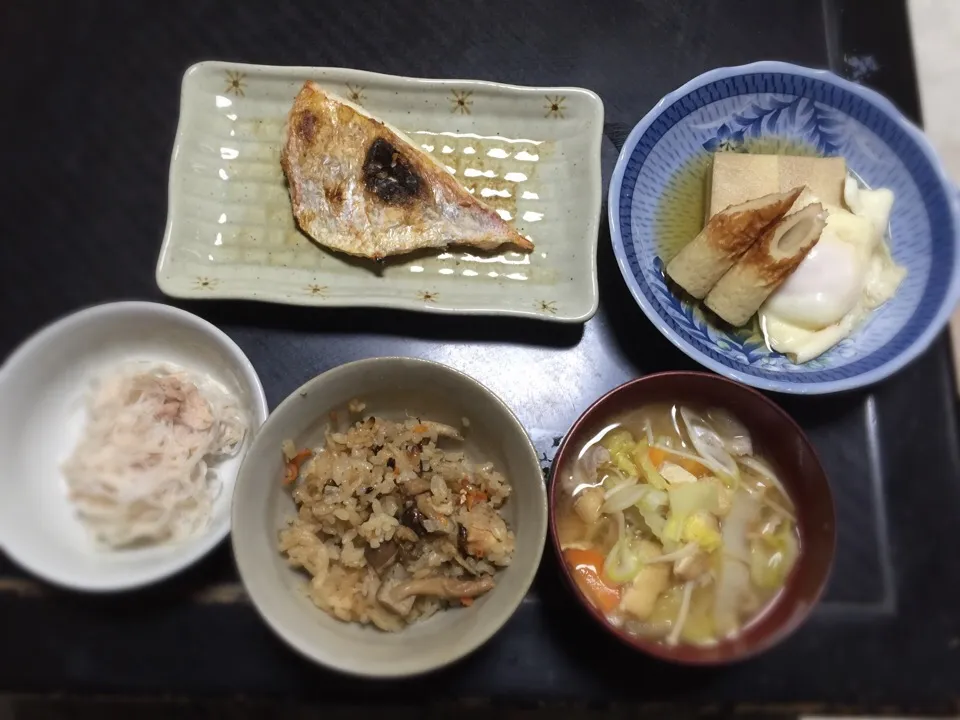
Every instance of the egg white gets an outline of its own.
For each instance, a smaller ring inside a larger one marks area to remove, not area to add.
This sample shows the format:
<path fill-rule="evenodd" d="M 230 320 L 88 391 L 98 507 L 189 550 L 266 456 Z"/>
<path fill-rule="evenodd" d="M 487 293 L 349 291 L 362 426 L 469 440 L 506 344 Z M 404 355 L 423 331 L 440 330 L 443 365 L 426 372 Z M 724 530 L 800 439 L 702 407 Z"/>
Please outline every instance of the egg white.
<path fill-rule="evenodd" d="M 844 190 L 844 201 L 849 209 L 826 205 L 827 221 L 819 242 L 791 275 L 767 300 L 759 311 L 761 329 L 770 348 L 787 355 L 794 363 L 804 363 L 818 356 L 851 334 L 872 312 L 895 294 L 907 271 L 894 262 L 884 240 L 894 199 L 893 193 L 888 189 L 868 190 L 860 188 L 853 178 L 847 178 Z M 803 204 L 817 201 L 812 195 L 806 194 L 800 198 Z"/>

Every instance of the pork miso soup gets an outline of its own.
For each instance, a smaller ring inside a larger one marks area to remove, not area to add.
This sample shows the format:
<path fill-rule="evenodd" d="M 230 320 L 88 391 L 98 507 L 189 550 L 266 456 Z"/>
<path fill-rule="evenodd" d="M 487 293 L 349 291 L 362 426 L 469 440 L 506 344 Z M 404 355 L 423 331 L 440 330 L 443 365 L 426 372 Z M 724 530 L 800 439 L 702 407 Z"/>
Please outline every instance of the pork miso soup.
<path fill-rule="evenodd" d="M 619 419 L 581 448 L 572 473 L 566 478 L 557 509 L 557 529 L 564 560 L 584 595 L 613 624 L 633 634 L 673 644 L 709 645 L 735 636 L 770 605 L 784 585 L 801 551 L 794 505 L 771 465 L 765 461 L 744 425 L 728 411 L 662 404 L 646 406 Z"/>

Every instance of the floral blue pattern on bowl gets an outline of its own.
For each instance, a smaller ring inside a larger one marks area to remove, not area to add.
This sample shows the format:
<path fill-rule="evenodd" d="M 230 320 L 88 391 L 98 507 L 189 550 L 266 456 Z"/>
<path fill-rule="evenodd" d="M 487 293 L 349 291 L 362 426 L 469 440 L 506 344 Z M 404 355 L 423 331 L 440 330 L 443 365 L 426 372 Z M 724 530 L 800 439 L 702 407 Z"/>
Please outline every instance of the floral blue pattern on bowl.
<path fill-rule="evenodd" d="M 836 392 L 864 386 L 889 376 L 925 350 L 946 324 L 960 294 L 960 259 L 958 255 L 960 216 L 955 191 L 925 137 L 879 94 L 828 73 L 776 61 L 706 72 L 661 100 L 632 131 L 620 154 L 610 187 L 608 208 L 613 246 L 620 269 L 636 301 L 661 332 L 686 354 L 712 370 L 755 387 L 782 392 L 810 394 Z M 854 334 L 817 359 L 799 366 L 766 348 L 759 333 L 714 326 L 697 304 L 679 298 L 667 287 L 656 239 L 656 218 L 661 197 L 680 168 L 714 151 L 742 151 L 745 142 L 772 138 L 826 155 L 843 155 L 850 170 L 869 187 L 889 187 L 896 195 L 888 238 L 894 258 L 909 271 L 896 296 L 876 312 Z"/>

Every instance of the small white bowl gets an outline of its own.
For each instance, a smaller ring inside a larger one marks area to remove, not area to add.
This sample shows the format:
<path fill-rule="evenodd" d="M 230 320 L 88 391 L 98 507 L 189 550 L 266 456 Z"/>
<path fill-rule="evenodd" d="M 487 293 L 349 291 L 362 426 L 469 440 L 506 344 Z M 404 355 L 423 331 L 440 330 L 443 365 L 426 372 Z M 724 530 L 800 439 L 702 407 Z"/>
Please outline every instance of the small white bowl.
<path fill-rule="evenodd" d="M 217 545 L 229 532 L 232 490 L 243 456 L 253 440 L 248 436 L 239 454 L 216 468 L 223 488 L 215 502 L 212 522 L 204 532 L 182 543 L 132 549 L 110 550 L 99 547 L 80 521 L 68 499 L 60 466 L 72 451 L 80 435 L 85 417 L 84 400 L 93 379 L 111 367 L 133 360 L 178 364 L 208 374 L 235 393 L 250 419 L 252 434 L 264 421 L 268 412 L 265 395 L 255 369 L 239 347 L 217 327 L 183 310 L 149 302 L 121 302 L 91 307 L 66 317 L 41 330 L 17 349 L 0 368 L 0 546 L 14 562 L 49 582 L 72 589 L 97 592 L 125 590 L 162 580 L 195 562 Z"/>
<path fill-rule="evenodd" d="M 383 357 L 351 362 L 323 373 L 300 387 L 276 408 L 255 440 L 240 471 L 233 502 L 233 550 L 240 576 L 256 609 L 271 628 L 294 649 L 315 662 L 344 673 L 373 678 L 399 678 L 422 674 L 451 664 L 479 648 L 507 622 L 522 602 L 537 573 L 546 537 L 548 512 L 545 485 L 537 453 L 522 424 L 501 399 L 473 378 L 442 364 L 415 358 Z M 365 413 L 400 421 L 409 413 L 456 426 L 465 418 L 470 419 L 462 449 L 472 461 L 490 461 L 511 482 L 513 493 L 504 507 L 504 516 L 517 538 L 512 564 L 496 573 L 496 587 L 466 608 L 450 608 L 393 634 L 367 626 L 342 622 L 315 606 L 306 594 L 307 575 L 291 568 L 278 548 L 278 534 L 297 513 L 290 491 L 282 486 L 282 441 L 292 439 L 299 448 L 320 446 L 330 411 L 344 411 L 353 398 L 366 403 Z"/>

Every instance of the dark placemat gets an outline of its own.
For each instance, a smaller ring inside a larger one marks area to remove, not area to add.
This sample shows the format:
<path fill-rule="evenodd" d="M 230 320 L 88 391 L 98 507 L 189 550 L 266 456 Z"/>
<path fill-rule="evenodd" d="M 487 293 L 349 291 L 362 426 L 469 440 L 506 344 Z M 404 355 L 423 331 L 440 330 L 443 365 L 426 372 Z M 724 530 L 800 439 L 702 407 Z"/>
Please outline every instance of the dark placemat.
<path fill-rule="evenodd" d="M 561 2 L 402 0 L 390 3 L 175 1 L 147 3 L 113 2 L 58 4 L 56 14 L 20 2 L 0 6 L 0 52 L 9 62 L 0 79 L 0 131 L 12 162 L 0 176 L 4 236 L 0 249 L 0 300 L 8 310 L 0 327 L 0 357 L 46 321 L 93 302 L 130 297 L 162 300 L 152 276 L 165 218 L 167 169 L 177 116 L 180 76 L 191 63 L 205 59 L 300 65 L 339 65 L 413 76 L 483 78 L 523 84 L 578 84 L 596 90 L 605 102 L 607 126 L 601 159 L 606 180 L 625 134 L 661 95 L 710 67 L 776 58 L 854 74 L 887 92 L 913 117 L 917 108 L 904 6 L 895 0 L 744 0 Z M 775 703 L 943 708 L 960 688 L 960 568 L 953 558 L 960 469 L 947 349 L 942 339 L 921 359 L 875 391 L 824 398 L 776 398 L 809 432 L 832 479 L 840 522 L 836 568 L 825 600 L 801 632 L 761 659 L 718 670 L 679 669 L 635 655 L 599 634 L 568 597 L 549 549 L 534 589 L 502 633 L 470 658 L 433 676 L 400 684 L 374 684 L 336 676 L 305 663 L 273 637 L 244 598 L 226 546 L 175 580 L 142 592 L 111 598 L 80 596 L 42 587 L 0 557 L 0 691 L 33 692 L 264 695 L 335 702 L 547 698 L 594 702 Z M 630 377 L 658 370 L 694 368 L 646 320 L 629 296 L 616 267 L 604 221 L 599 250 L 601 309 L 583 328 L 501 318 L 456 318 L 377 311 L 307 309 L 238 302 L 176 303 L 222 326 L 247 352 L 260 374 L 272 407 L 315 373 L 349 360 L 388 353 L 438 359 L 474 375 L 504 397 L 531 432 L 547 466 L 560 436 L 592 399 Z"/>

